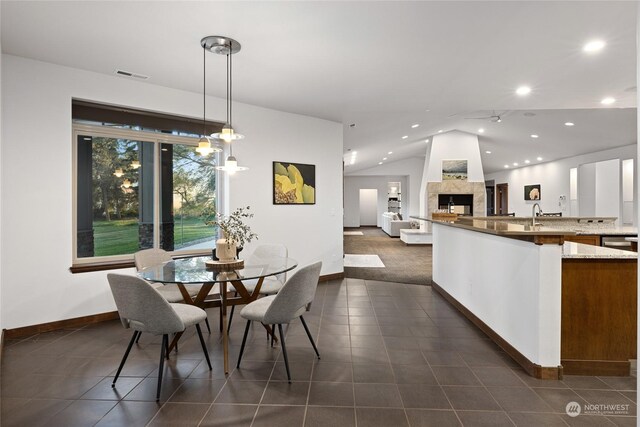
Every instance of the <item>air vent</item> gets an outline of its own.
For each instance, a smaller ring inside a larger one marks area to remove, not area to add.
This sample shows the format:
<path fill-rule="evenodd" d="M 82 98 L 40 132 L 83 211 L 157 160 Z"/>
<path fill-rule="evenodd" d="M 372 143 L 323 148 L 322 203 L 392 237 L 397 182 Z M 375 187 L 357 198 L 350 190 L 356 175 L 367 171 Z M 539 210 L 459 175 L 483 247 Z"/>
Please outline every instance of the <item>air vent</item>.
<path fill-rule="evenodd" d="M 144 75 L 131 72 L 123 70 L 116 70 L 115 73 L 122 76 L 145 80 L 149 78 L 149 76 Z"/>

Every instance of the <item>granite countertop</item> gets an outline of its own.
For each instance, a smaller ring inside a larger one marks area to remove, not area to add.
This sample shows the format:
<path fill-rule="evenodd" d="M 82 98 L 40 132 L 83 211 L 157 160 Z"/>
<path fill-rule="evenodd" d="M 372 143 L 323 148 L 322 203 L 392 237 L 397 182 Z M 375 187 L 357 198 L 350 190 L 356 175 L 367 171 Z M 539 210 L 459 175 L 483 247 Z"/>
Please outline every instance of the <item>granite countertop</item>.
<path fill-rule="evenodd" d="M 538 225 L 534 227 L 527 225 L 515 224 L 504 221 L 482 220 L 470 220 L 462 222 L 446 221 L 442 221 L 426 220 L 433 223 L 485 233 L 506 236 L 549 236 L 576 235 L 574 231 L 561 230 Z"/>
<path fill-rule="evenodd" d="M 637 252 L 628 251 L 604 247 L 590 245 L 571 242 L 565 242 L 563 246 L 563 259 L 637 259 L 638 255 Z"/>
<path fill-rule="evenodd" d="M 626 226 L 618 227 L 607 227 L 595 228 L 591 229 L 578 226 L 575 229 L 576 234 L 581 235 L 610 235 L 631 236 L 635 236 L 639 233 L 637 227 Z"/>

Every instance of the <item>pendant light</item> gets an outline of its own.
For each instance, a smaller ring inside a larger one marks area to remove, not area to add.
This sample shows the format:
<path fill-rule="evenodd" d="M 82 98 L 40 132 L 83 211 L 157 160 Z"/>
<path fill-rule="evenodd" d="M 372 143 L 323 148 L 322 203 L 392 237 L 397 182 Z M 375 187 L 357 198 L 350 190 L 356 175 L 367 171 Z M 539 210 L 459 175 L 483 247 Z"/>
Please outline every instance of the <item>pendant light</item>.
<path fill-rule="evenodd" d="M 221 131 L 221 132 L 210 135 L 215 139 L 230 143 L 237 140 L 243 139 L 244 135 L 236 133 L 232 125 L 232 55 L 240 51 L 241 47 L 240 43 L 230 38 L 221 36 L 210 36 L 202 39 L 201 43 L 204 48 L 221 55 L 226 55 L 227 87 L 226 85 L 227 94 L 226 98 L 227 104 L 227 115 L 226 122 Z"/>
<path fill-rule="evenodd" d="M 238 166 L 237 160 L 233 155 L 233 142 L 244 138 L 245 136 L 234 131 L 232 124 L 232 55 L 240 51 L 241 47 L 240 43 L 230 38 L 222 36 L 209 36 L 201 39 L 201 45 L 206 49 L 214 53 L 226 56 L 227 62 L 227 95 L 226 99 L 227 115 L 227 120 L 220 133 L 211 134 L 212 138 L 229 143 L 230 147 L 229 156 L 227 157 L 223 166 L 217 166 L 216 169 L 232 174 L 238 171 L 248 170 L 247 167 Z"/>
<path fill-rule="evenodd" d="M 223 150 L 218 146 L 212 146 L 210 139 L 206 135 L 206 51 L 203 45 L 203 131 L 202 136 L 198 142 L 198 146 L 195 151 L 203 156 L 207 156 L 212 153 L 216 152 L 220 152 Z"/>
<path fill-rule="evenodd" d="M 124 174 L 123 169 L 121 168 L 117 168 L 113 174 L 114 175 L 119 178 L 123 176 Z"/>

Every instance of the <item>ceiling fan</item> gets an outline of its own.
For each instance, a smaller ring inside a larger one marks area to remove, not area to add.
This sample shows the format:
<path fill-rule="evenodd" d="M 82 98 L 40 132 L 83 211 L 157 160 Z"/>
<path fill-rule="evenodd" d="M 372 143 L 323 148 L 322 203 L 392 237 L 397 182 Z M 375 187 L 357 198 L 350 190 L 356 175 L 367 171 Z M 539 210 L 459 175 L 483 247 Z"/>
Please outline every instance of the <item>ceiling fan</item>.
<path fill-rule="evenodd" d="M 488 120 L 492 122 L 499 123 L 502 121 L 502 116 L 503 116 L 508 112 L 506 111 L 502 113 L 498 113 L 497 114 L 495 110 L 492 110 L 492 114 L 487 116 L 475 117 L 465 117 L 465 119 L 482 120 Z"/>

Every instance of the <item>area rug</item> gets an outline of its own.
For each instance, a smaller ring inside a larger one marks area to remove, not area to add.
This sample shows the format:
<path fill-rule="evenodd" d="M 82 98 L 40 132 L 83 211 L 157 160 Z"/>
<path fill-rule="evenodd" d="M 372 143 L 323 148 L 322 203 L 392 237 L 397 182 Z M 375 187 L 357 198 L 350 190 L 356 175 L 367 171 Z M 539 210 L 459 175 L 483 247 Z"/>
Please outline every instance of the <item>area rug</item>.
<path fill-rule="evenodd" d="M 385 266 L 378 255 L 362 254 L 344 254 L 344 267 L 363 268 L 384 268 Z"/>
<path fill-rule="evenodd" d="M 385 267 L 350 267 L 345 264 L 345 277 L 372 280 L 411 284 L 430 285 L 432 280 L 432 247 L 428 245 L 407 245 L 398 238 L 391 238 L 378 228 L 374 227 L 349 228 L 344 231 L 362 231 L 363 235 L 344 235 L 344 253 L 355 255 L 359 254 L 368 255 L 373 254 L 378 255 Z"/>

